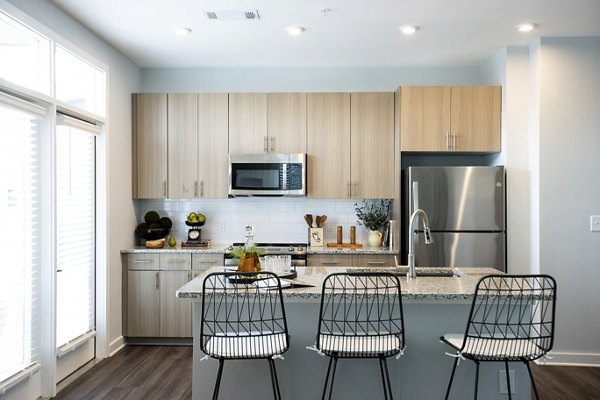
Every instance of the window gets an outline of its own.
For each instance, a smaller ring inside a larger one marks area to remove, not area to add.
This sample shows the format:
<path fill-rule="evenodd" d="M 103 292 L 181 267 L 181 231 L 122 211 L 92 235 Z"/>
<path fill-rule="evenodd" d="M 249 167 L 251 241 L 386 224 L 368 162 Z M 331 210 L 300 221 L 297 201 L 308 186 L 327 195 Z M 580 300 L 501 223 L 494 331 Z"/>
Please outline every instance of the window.
<path fill-rule="evenodd" d="M 101 116 L 105 116 L 105 107 L 104 103 L 105 95 L 105 73 L 102 71 L 58 45 L 56 45 L 56 98 L 64 102 Z"/>
<path fill-rule="evenodd" d="M 50 41 L 7 15 L 0 11 L 0 54 L 0 78 L 50 96 Z"/>
<path fill-rule="evenodd" d="M 56 137 L 56 178 L 57 242 L 56 246 L 57 268 L 57 342 L 59 356 L 70 349 L 68 343 L 92 333 L 95 328 L 95 155 L 95 134 L 99 131 L 95 126 L 59 113 Z"/>
<path fill-rule="evenodd" d="M 0 93 L 0 171 L 3 171 L 0 183 L 0 257 L 2 261 L 0 268 L 0 383 L 38 362 L 38 355 L 40 343 L 39 293 L 41 228 L 40 143 L 39 119 L 44 110 L 33 105 Z"/>

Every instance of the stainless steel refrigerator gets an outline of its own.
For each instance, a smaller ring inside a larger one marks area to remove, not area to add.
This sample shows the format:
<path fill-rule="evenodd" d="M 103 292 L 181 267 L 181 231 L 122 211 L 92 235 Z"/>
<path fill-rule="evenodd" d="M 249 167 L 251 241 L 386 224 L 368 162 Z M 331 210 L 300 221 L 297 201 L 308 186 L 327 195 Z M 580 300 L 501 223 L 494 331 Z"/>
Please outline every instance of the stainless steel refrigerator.
<path fill-rule="evenodd" d="M 476 167 L 411 167 L 403 171 L 402 198 L 402 260 L 406 263 L 408 251 L 409 219 L 414 210 L 420 208 L 426 212 L 434 243 L 425 245 L 421 221 L 415 234 L 415 265 L 419 267 L 491 267 L 506 272 L 506 242 L 505 171 L 503 166 L 491 167 Z"/>

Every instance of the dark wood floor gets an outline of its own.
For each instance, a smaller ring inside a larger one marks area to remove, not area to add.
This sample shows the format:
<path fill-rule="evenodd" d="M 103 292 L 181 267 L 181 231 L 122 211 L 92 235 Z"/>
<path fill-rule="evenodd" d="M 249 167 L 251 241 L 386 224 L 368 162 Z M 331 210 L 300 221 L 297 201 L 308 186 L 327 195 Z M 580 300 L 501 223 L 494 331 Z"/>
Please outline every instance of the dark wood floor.
<path fill-rule="evenodd" d="M 128 346 L 114 356 L 101 362 L 64 389 L 54 398 L 57 400 L 184 400 L 191 400 L 192 362 L 192 346 Z M 600 368 L 588 367 L 572 367 L 531 365 L 542 400 L 600 400 Z"/>

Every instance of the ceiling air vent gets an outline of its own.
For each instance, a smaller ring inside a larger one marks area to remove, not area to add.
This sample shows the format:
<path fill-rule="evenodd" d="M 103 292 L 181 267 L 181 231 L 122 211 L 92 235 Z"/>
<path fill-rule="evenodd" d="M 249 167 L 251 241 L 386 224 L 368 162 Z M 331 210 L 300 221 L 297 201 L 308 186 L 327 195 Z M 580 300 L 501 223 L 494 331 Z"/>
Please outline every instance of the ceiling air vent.
<path fill-rule="evenodd" d="M 214 11 L 203 11 L 207 19 L 212 20 L 235 21 L 242 20 L 257 20 L 261 18 L 257 10 L 246 11 L 242 10 L 226 10 Z"/>

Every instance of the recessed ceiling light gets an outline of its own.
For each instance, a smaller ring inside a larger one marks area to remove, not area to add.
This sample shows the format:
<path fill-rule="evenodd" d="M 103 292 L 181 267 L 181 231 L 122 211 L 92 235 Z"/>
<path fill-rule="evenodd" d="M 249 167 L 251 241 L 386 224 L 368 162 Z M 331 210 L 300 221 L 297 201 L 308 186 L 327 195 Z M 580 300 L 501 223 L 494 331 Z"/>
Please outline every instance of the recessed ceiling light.
<path fill-rule="evenodd" d="M 180 28 L 175 28 L 173 29 L 176 35 L 181 36 L 185 36 L 189 35 L 192 31 L 190 28 L 184 27 L 178 27 Z"/>
<path fill-rule="evenodd" d="M 518 25 L 517 24 L 517 29 L 521 32 L 529 32 L 536 28 L 536 24 L 532 23 L 526 23 Z"/>
<path fill-rule="evenodd" d="M 291 27 L 287 27 L 286 30 L 288 33 L 289 34 L 293 36 L 298 36 L 302 34 L 305 30 L 305 28 L 300 26 L 289 26 Z"/>
<path fill-rule="evenodd" d="M 402 26 L 398 29 L 404 34 L 407 35 L 411 35 L 413 34 L 420 29 L 418 26 L 414 25 L 404 25 L 406 26 Z"/>

